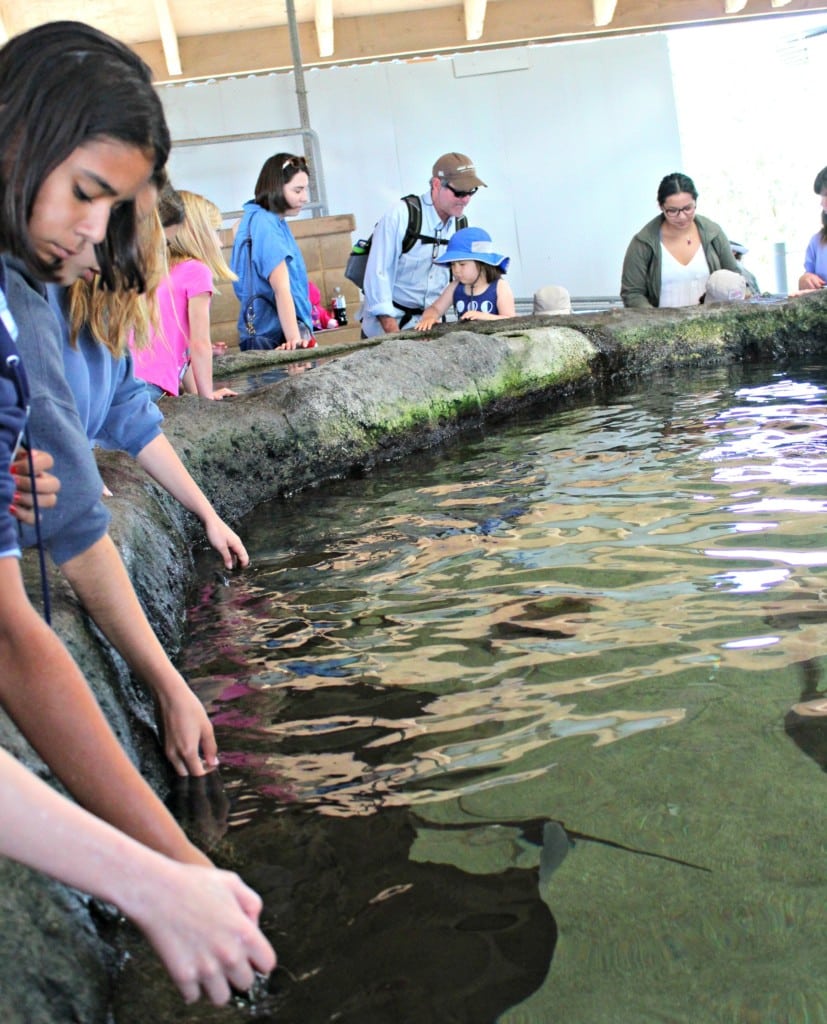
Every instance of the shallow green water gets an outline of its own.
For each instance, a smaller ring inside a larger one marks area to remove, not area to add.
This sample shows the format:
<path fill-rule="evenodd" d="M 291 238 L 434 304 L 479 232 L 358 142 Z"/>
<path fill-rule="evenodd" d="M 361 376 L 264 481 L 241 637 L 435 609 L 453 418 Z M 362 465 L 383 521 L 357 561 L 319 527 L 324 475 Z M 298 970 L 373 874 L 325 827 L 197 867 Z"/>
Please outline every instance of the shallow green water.
<path fill-rule="evenodd" d="M 222 750 L 224 793 L 206 817 L 191 792 L 178 809 L 220 840 L 266 899 L 265 924 L 283 964 L 252 1016 L 280 1022 L 612 1022 L 813 1022 L 826 1020 L 827 866 L 822 808 L 827 788 L 827 719 L 796 730 L 789 706 L 823 686 L 827 614 L 827 386 L 822 370 L 781 372 L 740 369 L 659 382 L 602 405 L 531 417 L 360 479 L 338 482 L 259 510 L 244 527 L 255 567 L 227 585 L 205 581 L 193 606 L 186 672 L 214 715 Z M 243 1008 L 175 1020 L 247 1020 Z"/>

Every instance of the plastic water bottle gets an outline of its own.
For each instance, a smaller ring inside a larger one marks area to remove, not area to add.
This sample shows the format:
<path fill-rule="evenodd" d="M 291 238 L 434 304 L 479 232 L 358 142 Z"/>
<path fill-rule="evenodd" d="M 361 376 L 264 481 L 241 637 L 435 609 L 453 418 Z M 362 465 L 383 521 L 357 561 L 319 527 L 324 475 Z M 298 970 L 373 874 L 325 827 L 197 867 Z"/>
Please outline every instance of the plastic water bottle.
<path fill-rule="evenodd" d="M 334 291 L 333 308 L 333 313 L 336 320 L 340 326 L 344 326 L 348 324 L 346 305 L 346 300 L 342 292 L 340 287 L 337 286 Z"/>

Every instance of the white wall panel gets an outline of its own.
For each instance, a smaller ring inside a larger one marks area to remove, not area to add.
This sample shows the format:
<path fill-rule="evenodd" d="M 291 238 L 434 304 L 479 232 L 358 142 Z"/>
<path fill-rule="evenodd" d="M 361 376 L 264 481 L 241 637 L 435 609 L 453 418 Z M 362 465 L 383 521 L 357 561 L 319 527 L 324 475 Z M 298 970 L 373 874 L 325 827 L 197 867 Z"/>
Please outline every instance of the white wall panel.
<path fill-rule="evenodd" d="M 444 151 L 457 150 L 470 154 L 487 186 L 469 205 L 469 220 L 489 230 L 498 250 L 513 257 L 509 277 L 516 295 L 527 296 L 544 283 L 562 283 L 575 295 L 617 295 L 623 254 L 631 234 L 656 212 L 655 192 L 662 175 L 681 168 L 679 137 L 666 37 L 657 34 L 478 53 L 433 60 L 314 70 L 305 74 L 311 125 L 319 133 L 330 213 L 354 213 L 360 234 L 367 234 L 378 216 L 401 194 L 425 189 L 433 160 Z M 299 124 L 292 74 L 162 88 L 161 92 L 174 138 L 291 128 Z M 171 170 L 175 185 L 205 193 L 225 210 L 236 210 L 249 198 L 263 159 L 278 149 L 301 151 L 299 139 L 180 149 L 172 153 Z"/>

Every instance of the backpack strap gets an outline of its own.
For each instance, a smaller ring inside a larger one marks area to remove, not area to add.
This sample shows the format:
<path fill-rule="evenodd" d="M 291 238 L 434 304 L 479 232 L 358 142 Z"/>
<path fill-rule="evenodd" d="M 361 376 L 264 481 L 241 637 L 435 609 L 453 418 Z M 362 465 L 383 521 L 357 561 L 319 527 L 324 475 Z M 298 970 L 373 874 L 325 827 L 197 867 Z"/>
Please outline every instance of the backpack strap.
<path fill-rule="evenodd" d="M 408 224 L 402 241 L 402 253 L 410 252 L 417 241 L 428 244 L 437 245 L 448 245 L 448 238 L 438 238 L 434 236 L 421 234 L 422 224 L 422 209 L 420 197 L 414 193 L 402 197 L 402 201 L 406 203 L 408 211 Z M 456 231 L 468 226 L 467 216 L 456 217 Z"/>
<path fill-rule="evenodd" d="M 408 223 L 402 243 L 402 253 L 408 253 L 422 236 L 420 235 L 422 224 L 422 210 L 420 197 L 415 194 L 410 194 L 402 197 L 402 201 L 406 203 L 408 214 Z"/>

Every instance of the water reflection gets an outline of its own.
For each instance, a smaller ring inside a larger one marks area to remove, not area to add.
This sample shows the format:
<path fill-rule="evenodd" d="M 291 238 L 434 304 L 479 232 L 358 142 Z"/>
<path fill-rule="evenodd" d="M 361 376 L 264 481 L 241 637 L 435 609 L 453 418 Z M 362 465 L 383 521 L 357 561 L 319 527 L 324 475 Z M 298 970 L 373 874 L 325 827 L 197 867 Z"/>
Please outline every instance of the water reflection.
<path fill-rule="evenodd" d="M 286 967 L 261 1012 L 281 1021 L 418 1021 L 673 1020 L 794 1020 L 827 1015 L 825 999 L 807 987 L 813 951 L 827 955 L 821 922 L 807 911 L 815 892 L 827 899 L 818 830 L 802 827 L 823 798 L 824 722 L 794 730 L 784 716 L 801 693 L 815 691 L 823 661 L 825 393 L 815 373 L 803 378 L 754 370 L 709 373 L 691 392 L 678 380 L 600 406 L 532 419 L 357 481 L 343 481 L 259 511 L 246 525 L 255 568 L 226 587 L 206 581 L 193 607 L 186 669 L 217 723 L 230 807 L 224 838 L 267 900 L 267 925 Z"/>
<path fill-rule="evenodd" d="M 272 366 L 264 370 L 254 371 L 250 369 L 221 378 L 220 382 L 222 386 L 228 387 L 240 394 L 254 391 L 268 385 L 277 383 L 290 377 L 302 374 L 319 365 L 319 359 L 303 359 L 299 360 L 291 359 Z"/>

